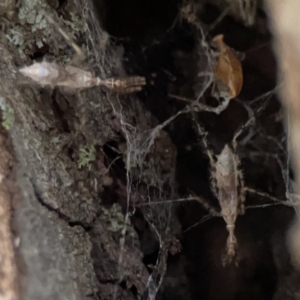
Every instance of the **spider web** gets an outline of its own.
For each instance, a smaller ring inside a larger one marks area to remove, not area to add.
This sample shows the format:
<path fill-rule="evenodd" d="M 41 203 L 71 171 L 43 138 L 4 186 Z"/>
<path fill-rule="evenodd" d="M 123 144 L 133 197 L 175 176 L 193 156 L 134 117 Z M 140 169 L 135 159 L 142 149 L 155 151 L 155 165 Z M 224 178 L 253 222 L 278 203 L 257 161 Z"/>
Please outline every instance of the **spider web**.
<path fill-rule="evenodd" d="M 162 137 L 166 138 L 163 129 L 181 114 L 185 114 L 193 110 L 193 107 L 188 105 L 161 124 L 151 128 L 147 123 L 146 127 L 144 123 L 139 117 L 143 117 L 143 109 L 137 100 L 134 107 L 137 118 L 135 124 L 126 117 L 126 110 L 128 107 L 122 103 L 122 99 L 118 99 L 116 104 L 108 97 L 114 114 L 120 121 L 122 132 L 126 140 L 126 172 L 127 184 L 126 188 L 127 200 L 127 206 L 124 223 L 127 224 L 134 207 L 132 200 L 137 192 L 141 194 L 138 206 L 142 209 L 144 216 L 149 223 L 156 235 L 160 246 L 160 251 L 157 259 L 156 268 L 149 277 L 147 285 L 149 299 L 155 299 L 157 293 L 164 277 L 166 270 L 165 252 L 164 248 L 166 239 L 176 233 L 170 231 L 175 226 L 170 223 L 174 223 L 174 216 L 173 207 L 176 200 L 167 201 L 174 198 L 176 194 L 175 189 L 175 169 L 169 174 L 163 174 L 155 159 L 156 141 Z M 101 49 L 102 53 L 96 48 L 95 40 L 100 40 L 104 38 L 104 34 L 96 22 L 91 10 L 84 6 L 84 16 L 89 22 L 88 34 L 89 42 L 92 46 L 89 50 L 95 57 L 101 76 L 104 78 L 111 76 L 107 73 L 107 69 L 112 69 L 111 62 L 112 51 L 114 51 L 110 45 L 107 45 Z M 203 74 L 199 73 L 200 77 L 204 78 L 205 87 L 199 95 L 196 101 L 199 101 L 205 91 L 210 85 L 212 81 L 212 72 L 208 72 Z M 125 238 L 122 238 L 120 245 L 119 267 L 122 265 Z M 169 190 L 166 194 L 165 186 L 167 182 Z M 121 268 L 119 268 L 120 278 L 122 278 Z M 116 62 L 117 68 L 121 68 L 120 64 Z M 122 235 L 126 236 L 126 227 Z M 163 205 L 154 205 L 163 203 Z"/>
<path fill-rule="evenodd" d="M 173 225 L 177 222 L 174 213 L 174 207 L 178 202 L 195 201 L 195 197 L 179 198 L 175 189 L 175 159 L 173 171 L 167 174 L 163 173 L 155 158 L 157 149 L 157 142 L 161 137 L 165 138 L 164 129 L 178 117 L 192 112 L 207 111 L 219 114 L 227 107 L 229 102 L 226 102 L 215 108 L 203 104 L 203 97 L 213 83 L 213 77 L 211 55 L 206 43 L 206 35 L 199 24 L 197 28 L 201 37 L 198 48 L 199 56 L 199 62 L 198 84 L 195 88 L 195 99 L 187 103 L 185 107 L 159 125 L 148 113 L 151 124 L 145 123 L 144 119 L 145 109 L 136 98 L 134 105 L 126 104 L 120 96 L 116 101 L 108 96 L 113 113 L 120 121 L 122 134 L 126 141 L 127 148 L 125 157 L 126 175 L 126 188 L 127 204 L 124 223 L 129 225 L 129 219 L 137 207 L 141 210 L 156 236 L 160 246 L 160 250 L 156 264 L 156 269 L 151 273 L 147 284 L 148 294 L 148 299 L 154 300 L 163 280 L 166 270 L 166 266 L 159 266 L 167 263 L 162 259 L 165 254 L 164 248 L 167 239 L 179 232 L 173 232 L 171 228 L 176 228 L 180 231 L 179 225 Z M 86 51 L 88 56 L 93 57 L 96 63 L 94 67 L 103 79 L 111 77 L 112 73 L 119 73 L 120 76 L 124 76 L 123 66 L 112 40 L 100 27 L 91 7 L 90 1 L 82 2 L 77 0 L 77 4 L 82 12 L 82 17 L 86 22 Z M 244 154 L 242 149 L 241 156 L 246 155 L 254 160 L 262 156 L 268 156 L 276 160 L 281 167 L 283 177 L 286 183 L 288 199 L 293 199 L 293 192 L 288 174 L 289 156 L 285 146 L 284 135 L 281 140 L 277 140 L 272 136 L 264 133 L 262 128 L 247 125 L 248 133 L 239 143 L 243 148 L 251 142 L 258 145 L 263 142 L 258 138 L 272 139 L 276 146 L 276 151 L 269 153 L 261 149 L 253 150 Z M 264 110 L 268 97 L 272 96 L 278 90 L 273 90 L 243 105 L 249 114 L 249 118 L 254 120 L 259 112 Z M 122 278 L 122 264 L 127 226 L 123 231 L 123 237 L 120 242 L 119 269 L 120 282 Z M 275 201 L 265 205 L 283 204 L 267 194 L 248 187 L 248 191 Z M 209 214 L 196 224 L 185 230 L 187 231 L 209 219 L 213 216 Z M 135 122 L 128 115 L 128 109 L 135 111 L 130 113 L 136 116 Z M 258 109 L 253 108 L 258 102 Z M 112 57 L 117 57 L 113 61 Z"/>

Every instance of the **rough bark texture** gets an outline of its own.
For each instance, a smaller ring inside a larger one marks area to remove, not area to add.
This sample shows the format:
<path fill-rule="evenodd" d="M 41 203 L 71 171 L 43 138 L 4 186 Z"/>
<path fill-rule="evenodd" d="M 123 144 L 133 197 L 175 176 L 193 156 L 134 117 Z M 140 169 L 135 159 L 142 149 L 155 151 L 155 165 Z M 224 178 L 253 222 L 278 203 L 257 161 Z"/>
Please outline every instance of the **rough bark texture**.
<path fill-rule="evenodd" d="M 18 169 L 16 181 L 21 191 L 22 200 L 18 207 L 16 215 L 20 241 L 19 250 L 26 264 L 22 294 L 23 299 L 81 299 L 97 297 L 97 293 L 104 293 L 106 298 L 112 297 L 113 293 L 124 293 L 111 284 L 119 280 L 119 270 L 110 264 L 117 264 L 119 258 L 115 255 L 111 256 L 113 251 L 119 252 L 119 239 L 112 240 L 112 231 L 104 227 L 96 238 L 102 248 L 97 250 L 97 255 L 103 264 L 103 278 L 97 279 L 92 258 L 92 242 L 88 231 L 99 215 L 107 210 L 100 208 L 100 193 L 102 188 L 101 177 L 97 179 L 96 173 L 100 173 L 101 168 L 92 175 L 84 164 L 85 170 L 78 170 L 79 148 L 90 144 L 94 147 L 105 144 L 106 140 L 115 135 L 112 128 L 112 108 L 105 93 L 93 90 L 65 95 L 58 90 L 43 89 L 29 84 L 19 85 L 18 67 L 30 63 L 30 54 L 48 52 L 49 59 L 67 60 L 73 56 L 72 49 L 67 47 L 66 42 L 57 30 L 47 24 L 43 14 L 57 16 L 51 4 L 57 8 L 58 3 L 48 3 L 44 1 L 22 1 L 10 16 L 11 24 L 7 15 L 3 17 L 6 35 L 2 31 L 1 38 L 1 98 L 3 110 L 3 123 L 8 124 L 18 162 Z M 64 18 L 75 18 L 66 23 L 79 35 L 86 35 L 84 25 L 86 21 L 75 3 L 69 2 L 62 9 L 62 13 L 69 14 Z M 112 72 L 116 75 L 122 75 L 121 62 L 122 57 L 113 50 L 106 49 L 108 53 L 105 59 L 113 70 L 103 64 L 100 71 L 102 76 L 106 73 Z M 136 251 L 136 269 L 128 268 L 128 277 L 143 290 L 146 281 L 141 278 L 137 281 L 131 272 L 139 272 L 145 277 L 145 267 L 142 263 L 138 248 L 131 245 L 130 249 Z M 106 214 L 107 222 L 123 222 L 123 215 L 113 216 Z M 78 149 L 74 156 L 70 155 L 70 145 L 78 144 Z M 121 232 L 125 226 L 121 226 L 114 231 Z M 9 294 L 12 287 L 6 287 Z M 117 102 L 115 95 L 111 101 Z M 3 199 L 3 209 L 7 200 Z M 9 117 L 14 119 L 11 125 Z M 64 114 L 69 115 L 64 121 Z M 5 227 L 5 219 L 1 220 Z"/>
<path fill-rule="evenodd" d="M 18 200 L 20 199 L 19 190 L 16 185 L 16 173 L 17 163 L 15 159 L 14 152 L 11 140 L 3 128 L 1 128 L 0 133 L 0 193 L 0 216 L 1 220 L 0 225 L 0 237 L 1 241 L 0 258 L 0 297 L 4 300 L 10 300 L 19 299 L 20 293 L 20 284 L 21 276 L 18 276 L 17 259 L 17 254 L 14 247 L 18 244 L 19 238 L 16 233 L 13 219 Z"/>

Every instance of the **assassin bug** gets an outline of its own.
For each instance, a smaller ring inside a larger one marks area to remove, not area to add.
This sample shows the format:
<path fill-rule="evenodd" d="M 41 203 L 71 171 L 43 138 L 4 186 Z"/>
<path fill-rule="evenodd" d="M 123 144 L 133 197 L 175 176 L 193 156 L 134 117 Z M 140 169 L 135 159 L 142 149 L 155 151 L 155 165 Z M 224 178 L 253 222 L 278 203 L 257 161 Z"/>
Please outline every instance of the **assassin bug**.
<path fill-rule="evenodd" d="M 246 191 L 244 185 L 243 175 L 240 166 L 240 160 L 237 151 L 237 144 L 236 140 L 242 132 L 243 128 L 235 135 L 231 144 L 226 144 L 219 155 L 216 155 L 216 159 L 214 159 L 213 155 L 208 149 L 207 142 L 203 134 L 203 130 L 197 121 L 197 131 L 202 136 L 204 147 L 205 145 L 210 162 L 211 189 L 215 197 L 217 198 L 221 208 L 221 212 L 218 212 L 209 205 L 201 197 L 195 197 L 205 208 L 209 210 L 212 215 L 222 217 L 226 223 L 226 227 L 229 234 L 226 246 L 226 254 L 223 256 L 222 261 L 223 265 L 234 262 L 238 265 L 238 257 L 237 253 L 238 243 L 234 232 L 235 228 L 235 223 L 238 215 L 243 215 L 245 212 L 245 195 Z M 194 116 L 193 119 L 195 121 Z"/>

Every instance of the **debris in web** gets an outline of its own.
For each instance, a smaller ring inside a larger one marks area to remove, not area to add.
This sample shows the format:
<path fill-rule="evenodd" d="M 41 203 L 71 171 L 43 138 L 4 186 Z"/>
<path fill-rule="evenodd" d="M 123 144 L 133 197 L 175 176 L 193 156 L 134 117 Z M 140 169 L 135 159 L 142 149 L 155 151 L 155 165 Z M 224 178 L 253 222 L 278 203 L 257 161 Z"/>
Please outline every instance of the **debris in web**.
<path fill-rule="evenodd" d="M 239 95 L 241 91 L 243 83 L 243 75 L 241 63 L 235 54 L 224 42 L 224 35 L 217 35 L 212 40 L 216 45 L 219 52 L 216 66 L 214 70 L 214 75 L 217 86 L 221 97 L 233 99 Z"/>
<path fill-rule="evenodd" d="M 201 91 L 195 100 L 188 99 L 184 97 L 171 94 L 169 94 L 169 97 L 190 103 L 184 110 L 188 112 L 194 111 L 196 112 L 205 111 L 219 114 L 227 108 L 230 102 L 230 100 L 235 98 L 240 94 L 243 84 L 243 72 L 241 62 L 235 53 L 235 51 L 225 44 L 223 35 L 217 35 L 212 39 L 212 43 L 216 45 L 218 51 L 214 52 L 210 48 L 205 40 L 200 41 L 208 59 L 208 65 L 211 70 L 210 72 L 200 72 L 197 77 L 207 77 L 207 81 L 201 89 Z M 199 102 L 200 100 L 211 85 L 214 85 L 215 88 L 212 89 L 212 96 L 220 101 L 220 103 L 216 108 Z M 199 28 L 203 37 L 204 35 L 201 28 Z"/>

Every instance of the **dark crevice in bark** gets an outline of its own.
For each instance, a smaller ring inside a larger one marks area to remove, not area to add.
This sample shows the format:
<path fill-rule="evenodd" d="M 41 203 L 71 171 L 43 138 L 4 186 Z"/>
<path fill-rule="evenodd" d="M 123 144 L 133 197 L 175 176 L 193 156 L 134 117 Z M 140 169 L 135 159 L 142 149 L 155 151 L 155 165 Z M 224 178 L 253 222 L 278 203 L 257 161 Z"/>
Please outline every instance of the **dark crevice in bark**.
<path fill-rule="evenodd" d="M 87 232 L 91 231 L 92 227 L 91 225 L 85 224 L 79 221 L 72 220 L 70 217 L 60 212 L 59 209 L 54 208 L 43 200 L 42 196 L 32 178 L 31 177 L 30 181 L 32 184 L 36 198 L 41 205 L 49 211 L 57 215 L 57 217 L 61 220 L 65 222 L 71 227 L 79 226 L 83 228 L 85 232 Z"/>

